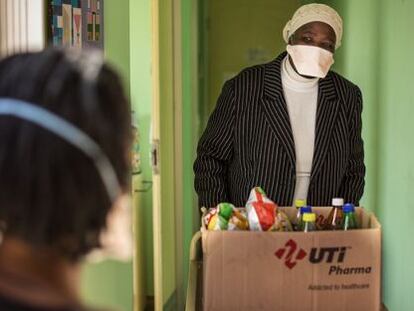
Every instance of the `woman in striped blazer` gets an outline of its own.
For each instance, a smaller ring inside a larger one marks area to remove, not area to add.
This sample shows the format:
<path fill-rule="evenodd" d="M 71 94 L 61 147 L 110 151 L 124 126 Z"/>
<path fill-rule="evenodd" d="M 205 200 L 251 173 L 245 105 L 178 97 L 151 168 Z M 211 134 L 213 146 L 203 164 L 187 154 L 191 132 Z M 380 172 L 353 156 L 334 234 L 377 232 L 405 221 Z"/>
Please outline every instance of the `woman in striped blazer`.
<path fill-rule="evenodd" d="M 256 186 L 261 186 L 272 200 L 283 206 L 292 205 L 294 199 L 307 199 L 308 203 L 315 206 L 329 206 L 333 197 L 342 197 L 348 202 L 358 204 L 363 193 L 365 172 L 363 143 L 361 133 L 362 96 L 358 87 L 335 72 L 329 71 L 335 50 L 340 46 L 342 34 L 342 21 L 336 11 L 326 5 L 312 4 L 299 7 L 283 31 L 288 50 L 269 63 L 247 68 L 234 78 L 226 82 L 203 135 L 200 140 L 194 166 L 195 178 L 195 188 L 198 194 L 200 206 L 212 207 L 221 202 L 230 202 L 238 206 L 244 206 L 251 189 Z"/>

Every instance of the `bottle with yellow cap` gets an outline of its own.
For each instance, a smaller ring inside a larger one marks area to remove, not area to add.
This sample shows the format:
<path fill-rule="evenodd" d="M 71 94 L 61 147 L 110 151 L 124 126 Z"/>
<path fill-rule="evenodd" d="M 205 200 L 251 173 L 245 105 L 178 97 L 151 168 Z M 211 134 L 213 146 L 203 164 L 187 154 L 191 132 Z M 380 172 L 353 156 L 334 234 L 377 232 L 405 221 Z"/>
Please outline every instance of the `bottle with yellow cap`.
<path fill-rule="evenodd" d="M 315 213 L 304 213 L 302 217 L 303 225 L 303 232 L 307 232 L 316 231 L 316 224 L 315 226 L 316 217 Z"/>
<path fill-rule="evenodd" d="M 294 202 L 294 206 L 295 206 L 297 210 L 296 219 L 294 223 L 293 222 L 293 227 L 294 231 L 301 231 L 300 225 L 302 218 L 301 208 L 305 206 L 306 206 L 306 200 L 300 199 L 296 199 Z"/>
<path fill-rule="evenodd" d="M 303 219 L 303 215 L 306 213 L 312 213 L 312 207 L 309 205 L 305 205 L 307 206 L 303 206 L 299 209 L 300 215 L 300 217 L 298 218 L 296 226 L 297 226 L 296 231 L 303 231 L 303 226 L 304 224 Z"/>

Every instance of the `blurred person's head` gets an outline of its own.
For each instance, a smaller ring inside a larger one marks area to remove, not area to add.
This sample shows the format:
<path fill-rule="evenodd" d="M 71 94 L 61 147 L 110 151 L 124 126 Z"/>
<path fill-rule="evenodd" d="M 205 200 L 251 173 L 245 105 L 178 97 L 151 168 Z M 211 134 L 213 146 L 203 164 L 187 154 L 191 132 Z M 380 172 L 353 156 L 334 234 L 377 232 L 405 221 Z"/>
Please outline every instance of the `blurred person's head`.
<path fill-rule="evenodd" d="M 72 265 L 77 263 L 92 250 L 100 247 L 100 237 L 107 224 L 107 219 L 114 203 L 93 159 L 84 152 L 52 132 L 30 121 L 12 116 L 0 115 L 0 226 L 3 240 L 0 245 L 0 271 L 5 257 L 15 254 L 15 261 L 21 255 L 33 254 L 34 261 L 40 258 L 54 258 Z M 42 108 L 67 121 L 82 131 L 95 142 L 109 161 L 115 173 L 121 191 L 129 192 L 129 147 L 131 140 L 129 107 L 119 77 L 110 67 L 91 56 L 92 52 L 78 52 L 71 50 L 49 49 L 43 52 L 15 55 L 0 61 L 0 98 L 16 99 Z M 7 248 L 7 255 L 1 252 L 1 248 Z"/>

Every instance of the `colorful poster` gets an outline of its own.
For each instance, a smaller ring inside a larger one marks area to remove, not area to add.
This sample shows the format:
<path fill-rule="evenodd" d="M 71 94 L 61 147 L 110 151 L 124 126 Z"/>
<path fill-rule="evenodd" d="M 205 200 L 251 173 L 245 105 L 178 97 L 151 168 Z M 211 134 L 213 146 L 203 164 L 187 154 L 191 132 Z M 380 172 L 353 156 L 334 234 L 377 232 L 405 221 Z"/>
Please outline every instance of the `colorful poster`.
<path fill-rule="evenodd" d="M 72 43 L 74 47 L 82 47 L 82 12 L 81 8 L 73 8 L 73 41 Z"/>
<path fill-rule="evenodd" d="M 49 17 L 49 26 L 48 30 L 49 36 L 49 41 L 55 46 L 72 46 L 80 48 L 91 47 L 103 49 L 104 37 L 104 31 L 103 18 L 104 14 L 103 7 L 103 0 L 49 0 L 49 5 L 48 9 Z"/>
<path fill-rule="evenodd" d="M 72 44 L 72 6 L 68 4 L 62 4 L 62 10 L 63 30 L 63 39 L 62 43 L 67 46 Z"/>
<path fill-rule="evenodd" d="M 103 28 L 103 0 L 82 0 L 83 27 L 83 46 L 92 47 L 103 48 Z"/>
<path fill-rule="evenodd" d="M 83 26 L 82 19 L 83 15 L 80 0 L 49 0 L 49 6 L 48 10 L 49 16 L 49 41 L 55 46 L 69 46 L 82 47 L 82 39 L 83 35 L 82 30 Z"/>

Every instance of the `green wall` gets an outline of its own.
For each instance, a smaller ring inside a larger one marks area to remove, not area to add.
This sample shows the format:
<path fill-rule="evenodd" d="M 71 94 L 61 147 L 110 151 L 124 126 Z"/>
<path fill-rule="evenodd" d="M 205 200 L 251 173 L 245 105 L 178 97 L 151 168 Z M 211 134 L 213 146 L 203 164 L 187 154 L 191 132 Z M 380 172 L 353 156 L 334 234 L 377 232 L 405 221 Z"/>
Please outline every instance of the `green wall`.
<path fill-rule="evenodd" d="M 133 293 L 132 288 L 132 264 L 121 263 L 113 261 L 106 261 L 98 264 L 88 264 L 84 266 L 82 276 L 82 295 L 87 305 L 125 311 L 132 311 L 132 297 Z"/>
<path fill-rule="evenodd" d="M 140 134 L 141 161 L 142 177 L 144 181 L 152 181 L 152 171 L 149 158 L 150 150 L 150 128 L 151 118 L 152 96 L 151 59 L 151 0 L 130 0 L 130 79 L 132 108 L 135 112 L 138 119 L 138 123 Z M 143 240 L 144 263 L 145 279 L 145 291 L 147 296 L 154 296 L 153 241 L 152 197 L 152 191 L 150 184 L 146 184 L 142 187 L 149 190 L 141 193 L 141 203 L 138 217 L 142 217 L 142 222 L 144 235 Z"/>
<path fill-rule="evenodd" d="M 413 34 L 414 26 L 414 0 L 381 0 L 379 27 L 378 32 L 379 60 L 377 64 L 379 109 L 378 114 L 378 190 L 377 213 L 383 226 L 383 259 L 384 265 L 383 278 L 384 300 L 391 311 L 407 311 L 414 310 L 414 302 L 411 296 L 414 289 L 414 266 L 413 261 L 414 251 L 412 238 L 414 234 L 413 217 L 411 198 L 414 187 L 414 168 L 413 163 L 414 147 L 412 143 L 414 128 L 413 116 L 414 112 L 414 82 L 413 78 L 414 66 L 413 52 L 414 48 Z"/>
<path fill-rule="evenodd" d="M 299 5 L 299 0 L 255 0 L 253 5 L 251 0 L 208 0 L 207 5 L 208 23 L 205 29 L 207 36 L 208 70 L 208 95 L 207 102 L 209 115 L 216 106 L 217 99 L 225 81 L 233 77 L 243 69 L 247 67 L 270 61 L 285 49 L 286 45 L 282 37 L 282 31 L 287 21 Z"/>
<path fill-rule="evenodd" d="M 364 96 L 363 133 L 365 144 L 367 171 L 367 183 L 363 201 L 364 206 L 375 212 L 382 224 L 383 236 L 383 276 L 382 283 L 384 303 L 391 311 L 412 311 L 414 306 L 411 296 L 414 289 L 414 266 L 411 261 L 414 254 L 412 239 L 414 228 L 412 224 L 412 210 L 409 199 L 414 187 L 414 170 L 413 163 L 414 148 L 411 143 L 414 126 L 412 119 L 414 112 L 413 78 L 414 64 L 412 53 L 414 46 L 413 36 L 414 22 L 413 16 L 414 0 L 347 0 L 337 1 L 322 1 L 335 7 L 344 18 L 344 40 L 337 56 L 339 66 L 336 69 L 361 87 Z"/>
<path fill-rule="evenodd" d="M 130 89 L 129 83 L 130 81 L 130 64 L 129 21 L 129 0 L 108 0 L 104 2 L 104 50 L 106 59 L 118 70 L 123 80 L 126 92 L 129 97 Z"/>
<path fill-rule="evenodd" d="M 98 264 L 88 264 L 84 266 L 82 277 L 82 293 L 86 302 L 93 306 L 103 306 L 124 311 L 128 311 L 132 310 L 132 297 L 133 293 L 132 284 L 132 264 L 110 261 L 106 261 Z M 109 0 L 105 2 L 104 12 L 105 34 L 105 55 L 108 61 L 115 66 L 121 75 L 124 83 L 125 89 L 129 97 L 130 62 L 129 61 L 129 0 Z"/>

